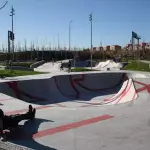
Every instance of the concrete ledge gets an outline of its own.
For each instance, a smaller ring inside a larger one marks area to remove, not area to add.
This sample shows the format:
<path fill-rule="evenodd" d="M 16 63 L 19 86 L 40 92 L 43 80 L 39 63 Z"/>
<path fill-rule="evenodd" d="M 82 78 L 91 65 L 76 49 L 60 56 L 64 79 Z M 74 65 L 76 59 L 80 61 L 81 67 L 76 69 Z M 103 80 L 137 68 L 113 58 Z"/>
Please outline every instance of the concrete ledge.
<path fill-rule="evenodd" d="M 31 67 L 32 69 L 40 66 L 41 65 L 42 65 L 46 62 L 43 60 L 41 61 L 33 63 L 35 64 L 30 65 L 30 69 Z"/>
<path fill-rule="evenodd" d="M 22 70 L 33 71 L 33 69 L 31 68 L 19 66 L 11 66 L 13 67 L 6 66 L 5 69 L 20 70 Z"/>

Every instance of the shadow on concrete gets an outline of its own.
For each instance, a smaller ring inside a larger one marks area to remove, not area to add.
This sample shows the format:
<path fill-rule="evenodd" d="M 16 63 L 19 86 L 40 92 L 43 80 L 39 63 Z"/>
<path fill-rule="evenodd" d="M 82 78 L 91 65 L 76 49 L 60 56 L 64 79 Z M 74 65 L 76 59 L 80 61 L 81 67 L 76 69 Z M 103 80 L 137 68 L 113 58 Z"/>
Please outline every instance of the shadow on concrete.
<path fill-rule="evenodd" d="M 80 94 L 78 98 L 71 98 L 71 96 L 69 100 L 68 97 L 62 96 L 60 100 L 60 98 L 57 99 L 57 98 L 50 99 L 46 101 L 34 101 L 36 102 L 30 101 L 30 103 L 34 104 L 43 105 L 56 104 L 62 102 L 66 102 L 70 101 L 75 102 L 81 101 L 86 102 L 90 102 L 91 100 L 91 99 L 102 96 L 103 98 L 100 99 L 99 97 L 100 102 L 106 95 L 106 98 L 112 97 L 112 95 L 117 94 L 120 89 L 122 85 L 121 83 L 121 85 L 115 88 L 107 90 L 104 90 L 100 92 L 89 92 L 88 94 L 84 93 L 81 94 L 81 96 Z"/>
<path fill-rule="evenodd" d="M 42 119 L 36 118 L 35 120 L 31 121 L 30 120 L 25 122 L 24 125 L 19 125 L 19 129 L 18 127 L 16 130 L 9 134 L 7 141 L 12 142 L 10 143 L 16 144 L 20 146 L 22 146 L 33 149 L 38 150 L 57 150 L 54 148 L 52 148 L 41 144 L 37 142 L 33 139 L 33 135 L 37 133 L 38 131 L 38 129 L 41 123 L 46 122 L 53 122 L 53 121 Z"/>

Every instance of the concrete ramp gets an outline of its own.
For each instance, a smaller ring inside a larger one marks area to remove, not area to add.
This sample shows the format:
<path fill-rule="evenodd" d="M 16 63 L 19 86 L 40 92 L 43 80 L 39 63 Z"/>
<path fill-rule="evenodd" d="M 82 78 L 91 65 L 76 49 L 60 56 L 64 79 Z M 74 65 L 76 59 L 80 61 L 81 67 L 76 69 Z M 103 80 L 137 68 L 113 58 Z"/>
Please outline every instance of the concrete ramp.
<path fill-rule="evenodd" d="M 123 84 L 119 92 L 111 98 L 107 99 L 104 99 L 104 104 L 118 104 L 122 103 L 129 102 L 137 98 L 138 96 L 135 89 L 132 79 L 128 79 L 130 80 L 126 80 Z"/>
<path fill-rule="evenodd" d="M 34 68 L 34 71 L 43 72 L 56 72 L 54 73 L 58 72 L 62 72 L 67 70 L 65 67 L 64 70 L 60 70 L 61 62 L 62 61 L 58 61 L 56 62 L 52 63 L 54 62 L 48 62 L 36 68 Z M 70 61 L 68 60 L 63 60 L 63 63 Z"/>
<path fill-rule="evenodd" d="M 117 63 L 111 60 L 108 60 L 104 62 L 99 62 L 99 64 L 98 65 L 94 67 L 94 69 L 103 70 L 107 70 L 107 68 L 113 69 L 117 70 L 115 69 L 121 70 L 119 69 L 123 67 L 124 66 L 120 63 Z"/>
<path fill-rule="evenodd" d="M 44 105 L 50 104 L 66 102 L 70 102 L 71 101 L 75 103 L 96 104 L 117 104 L 131 101 L 137 98 L 137 95 L 133 84 L 132 79 L 128 79 L 128 77 L 126 73 L 116 72 L 112 73 L 106 72 L 104 73 L 85 73 L 74 74 L 54 75 L 47 79 L 42 78 L 37 79 L 21 80 L 22 79 L 15 81 L 4 82 L 0 84 L 0 92 L 26 102 L 40 104 L 46 104 Z"/>
<path fill-rule="evenodd" d="M 34 68 L 34 71 L 45 72 L 53 72 L 60 71 L 60 63 L 56 62 L 58 63 L 49 62 L 47 63 L 46 63 L 36 68 Z"/>

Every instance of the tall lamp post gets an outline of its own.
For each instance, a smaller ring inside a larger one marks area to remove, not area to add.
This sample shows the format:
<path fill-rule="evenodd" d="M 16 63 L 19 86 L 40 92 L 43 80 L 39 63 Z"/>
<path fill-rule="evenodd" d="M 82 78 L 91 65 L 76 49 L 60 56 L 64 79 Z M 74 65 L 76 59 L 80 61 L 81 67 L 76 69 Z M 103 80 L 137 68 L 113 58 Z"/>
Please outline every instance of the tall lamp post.
<path fill-rule="evenodd" d="M 62 55 L 62 51 L 60 47 L 60 37 L 58 32 L 58 53 L 60 53 L 61 57 L 60 55 L 61 58 L 58 59 L 62 59 Z"/>
<path fill-rule="evenodd" d="M 71 24 L 73 21 L 71 21 L 69 22 L 69 52 L 71 51 Z M 69 53 L 70 54 L 70 53 Z"/>
<path fill-rule="evenodd" d="M 71 48 L 71 23 L 74 21 L 70 21 L 69 24 L 69 52 Z"/>
<path fill-rule="evenodd" d="M 14 26 L 13 22 L 14 18 L 12 17 L 15 15 L 14 11 L 15 13 L 14 7 L 13 9 L 13 5 L 11 9 L 10 15 L 12 18 L 12 32 L 14 35 Z M 12 40 L 12 47 L 13 59 L 14 61 L 14 37 Z"/>
<path fill-rule="evenodd" d="M 69 53 L 71 50 L 71 23 L 74 21 L 70 21 L 69 24 Z M 75 68 L 75 52 L 73 55 L 74 65 Z"/>
<path fill-rule="evenodd" d="M 58 35 L 58 52 L 60 49 L 60 43 L 59 32 Z"/>
<path fill-rule="evenodd" d="M 89 16 L 89 20 L 91 23 L 91 49 L 90 53 L 91 59 L 91 70 L 92 68 L 92 60 L 93 50 L 92 37 L 92 22 L 93 16 L 92 12 Z"/>

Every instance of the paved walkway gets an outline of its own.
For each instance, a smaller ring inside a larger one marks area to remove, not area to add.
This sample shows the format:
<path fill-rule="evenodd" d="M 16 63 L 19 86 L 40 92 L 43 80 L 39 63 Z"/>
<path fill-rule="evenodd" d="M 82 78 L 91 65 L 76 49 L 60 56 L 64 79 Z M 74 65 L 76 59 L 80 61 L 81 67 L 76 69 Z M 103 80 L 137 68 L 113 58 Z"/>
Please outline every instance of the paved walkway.
<path fill-rule="evenodd" d="M 144 60 L 140 60 L 141 62 L 149 64 L 150 62 L 150 61 Z"/>

